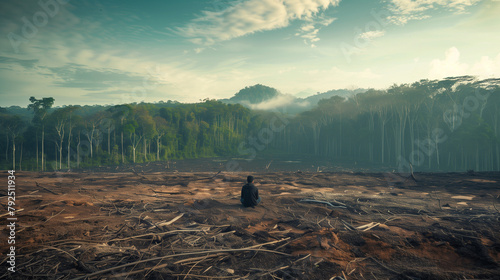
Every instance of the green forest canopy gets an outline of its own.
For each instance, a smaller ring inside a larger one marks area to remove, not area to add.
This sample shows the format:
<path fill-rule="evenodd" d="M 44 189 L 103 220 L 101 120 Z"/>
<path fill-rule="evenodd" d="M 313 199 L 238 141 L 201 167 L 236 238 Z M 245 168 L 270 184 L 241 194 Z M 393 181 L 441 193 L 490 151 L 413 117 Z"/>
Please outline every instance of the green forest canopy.
<path fill-rule="evenodd" d="M 369 90 L 347 98 L 336 96 L 322 100 L 311 110 L 292 116 L 279 112 L 253 111 L 239 104 L 225 104 L 219 101 L 206 99 L 203 103 L 185 104 L 170 101 L 153 104 L 144 103 L 109 106 L 68 106 L 53 108 L 54 100 L 49 97 L 39 99 L 32 97 L 28 108 L 0 108 L 0 122 L 3 128 L 0 132 L 0 166 L 4 169 L 15 168 L 25 170 L 51 170 L 188 158 L 234 156 L 251 158 L 265 149 L 265 153 L 295 156 L 311 155 L 340 163 L 348 161 L 362 163 L 366 166 L 384 166 L 388 168 L 397 168 L 411 163 L 416 170 L 442 171 L 487 170 L 500 170 L 500 107 L 499 79 L 478 80 L 467 76 L 434 81 L 424 80 L 411 84 L 395 85 L 386 90 Z M 262 85 L 263 94 L 272 96 L 275 92 Z"/>

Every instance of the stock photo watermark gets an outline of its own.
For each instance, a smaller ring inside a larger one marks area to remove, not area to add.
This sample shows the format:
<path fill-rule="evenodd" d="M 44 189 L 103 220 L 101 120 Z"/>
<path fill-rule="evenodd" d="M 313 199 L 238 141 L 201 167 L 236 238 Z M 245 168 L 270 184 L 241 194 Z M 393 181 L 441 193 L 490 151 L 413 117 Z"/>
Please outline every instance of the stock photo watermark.
<path fill-rule="evenodd" d="M 50 20 L 59 14 L 61 10 L 61 6 L 66 5 L 70 0 L 40 0 L 38 2 L 39 10 L 35 12 L 29 17 L 25 16 L 21 17 L 22 27 L 18 33 L 10 32 L 7 36 L 12 47 L 15 53 L 19 53 L 20 52 L 19 48 L 21 44 L 29 42 L 29 40 L 35 37 L 38 33 L 40 28 L 44 27 L 48 24 Z"/>
<path fill-rule="evenodd" d="M 16 204 L 16 179 L 15 170 L 9 170 L 7 173 L 7 180 L 8 184 L 7 195 L 7 213 L 8 217 L 6 218 L 7 224 L 6 226 L 8 231 L 7 244 L 12 245 L 8 248 L 7 259 L 6 263 L 8 264 L 7 270 L 10 272 L 16 272 L 16 221 L 17 223 L 16 211 L 18 211 Z"/>
<path fill-rule="evenodd" d="M 386 180 L 391 185 L 405 181 L 409 177 L 405 174 L 412 172 L 413 167 L 418 167 L 423 165 L 426 159 L 432 157 L 438 150 L 438 145 L 445 142 L 449 139 L 449 133 L 452 133 L 458 129 L 462 124 L 464 119 L 471 117 L 473 112 L 475 112 L 482 107 L 484 107 L 491 93 L 486 87 L 482 93 L 480 88 L 479 88 L 465 98 L 461 104 L 454 104 L 453 107 L 445 111 L 442 117 L 443 121 L 447 126 L 448 134 L 444 129 L 438 127 L 433 129 L 430 137 L 426 138 L 422 140 L 418 139 L 415 140 L 416 148 L 411 151 L 408 159 L 400 155 L 398 158 L 398 162 L 397 173 L 385 173 Z"/>
<path fill-rule="evenodd" d="M 258 152 L 262 152 L 274 139 L 276 134 L 284 130 L 290 121 L 286 118 L 279 112 L 275 111 L 273 116 L 270 121 L 268 127 L 261 128 L 257 134 L 249 137 L 238 145 L 238 153 L 241 155 L 250 155 L 244 160 L 251 161 L 256 158 Z M 242 169 L 239 162 L 235 160 L 231 160 L 226 163 L 226 171 L 231 172 L 238 172 L 242 171 Z"/>
<path fill-rule="evenodd" d="M 372 10 L 370 13 L 372 20 L 367 22 L 363 27 L 364 28 L 356 27 L 354 29 L 354 36 L 352 42 L 342 42 L 339 47 L 341 51 L 348 63 L 352 62 L 352 56 L 360 53 L 367 47 L 371 45 L 374 39 L 383 36 L 385 32 L 385 28 L 390 24 L 389 18 L 392 16 L 391 9 L 385 10 L 378 10 L 380 11 Z"/>

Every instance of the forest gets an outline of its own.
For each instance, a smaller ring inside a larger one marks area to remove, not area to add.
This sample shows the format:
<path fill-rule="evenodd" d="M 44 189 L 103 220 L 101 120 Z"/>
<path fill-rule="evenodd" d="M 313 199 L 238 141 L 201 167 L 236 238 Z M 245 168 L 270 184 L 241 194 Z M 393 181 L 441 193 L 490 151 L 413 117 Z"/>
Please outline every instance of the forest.
<path fill-rule="evenodd" d="M 70 106 L 54 107 L 57 101 L 50 97 L 30 97 L 25 108 L 0 108 L 0 123 L 3 128 L 0 132 L 0 168 L 37 171 L 50 171 L 100 166 L 206 157 L 234 157 L 251 159 L 256 156 L 298 158 L 305 156 L 322 158 L 339 164 L 348 163 L 366 167 L 381 166 L 391 170 L 406 170 L 410 164 L 417 171 L 474 171 L 500 170 L 500 98 L 499 79 L 478 80 L 473 77 L 465 76 L 434 80 L 423 80 L 409 84 L 394 85 L 384 90 L 371 89 L 348 96 L 336 96 L 320 100 L 315 108 L 296 114 L 276 110 L 262 111 L 252 110 L 240 104 L 228 104 L 221 101 L 207 99 L 199 103 L 186 104 L 172 101 L 155 103 L 138 103 L 109 106 Z M 263 97 L 251 96 L 256 101 Z"/>

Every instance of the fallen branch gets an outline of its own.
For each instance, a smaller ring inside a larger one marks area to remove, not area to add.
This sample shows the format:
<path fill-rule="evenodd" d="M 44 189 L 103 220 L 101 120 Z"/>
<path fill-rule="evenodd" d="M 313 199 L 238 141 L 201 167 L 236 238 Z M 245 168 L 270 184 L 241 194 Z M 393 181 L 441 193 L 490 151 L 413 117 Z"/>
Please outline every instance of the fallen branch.
<path fill-rule="evenodd" d="M 345 227 L 349 230 L 354 231 L 352 230 L 357 230 L 357 229 L 348 223 L 343 220 L 341 220 L 341 221 Z"/>
<path fill-rule="evenodd" d="M 208 180 L 210 180 L 218 176 L 222 171 L 222 170 L 218 172 L 214 175 L 210 177 L 197 178 L 197 179 L 195 178 L 191 180 L 193 181 Z"/>
<path fill-rule="evenodd" d="M 161 236 L 174 233 L 185 232 L 203 232 L 203 230 L 198 230 L 194 229 L 192 230 L 176 230 L 160 233 L 150 233 L 139 235 L 123 238 L 114 239 L 107 241 L 110 242 L 123 241 L 132 239 L 144 237 L 149 236 Z"/>
<path fill-rule="evenodd" d="M 63 209 L 58 213 L 55 215 L 53 215 L 43 222 L 48 222 L 48 221 L 62 213 L 64 210 L 65 212 L 65 208 Z"/>
<path fill-rule="evenodd" d="M 331 207 L 336 208 L 346 208 L 346 206 L 344 205 L 334 205 L 330 202 L 325 201 L 313 200 L 308 199 L 304 199 L 299 201 L 300 202 L 305 202 L 320 203 L 325 204 Z M 339 204 L 341 204 L 340 202 Z"/>
<path fill-rule="evenodd" d="M 339 202 L 335 200 L 331 201 L 330 202 L 330 203 L 340 206 L 348 207 L 347 206 L 347 205 L 343 203 Z"/>
<path fill-rule="evenodd" d="M 288 237 L 287 239 L 283 239 L 279 241 L 266 243 L 264 244 L 260 244 L 249 247 L 237 249 L 229 249 L 211 250 L 196 252 L 183 253 L 151 258 L 134 262 L 128 263 L 118 266 L 113 267 L 92 273 L 82 276 L 73 279 L 75 280 L 84 279 L 90 277 L 103 274 L 111 271 L 118 270 L 123 268 L 153 261 L 161 260 L 178 257 L 185 256 L 197 255 L 202 254 L 221 253 L 230 252 L 243 252 L 247 251 L 264 252 L 272 253 L 287 256 L 292 256 L 289 254 L 277 251 L 270 250 L 264 249 L 256 249 L 255 247 L 266 245 L 283 241 L 290 239 Z"/>
<path fill-rule="evenodd" d="M 185 259 L 175 262 L 173 263 L 176 264 L 180 264 L 193 261 L 197 261 L 202 260 L 208 258 L 219 257 L 217 256 L 226 255 L 223 253 L 216 253 L 218 254 L 214 254 L 201 257 L 196 257 Z"/>
<path fill-rule="evenodd" d="M 367 231 L 380 225 L 380 223 L 370 222 L 372 223 L 368 223 L 368 224 L 356 227 L 356 229 L 364 231 Z"/>
<path fill-rule="evenodd" d="M 135 171 L 136 170 L 132 168 L 131 171 L 137 176 L 144 180 L 146 180 L 148 179 L 144 176 Z"/>
<path fill-rule="evenodd" d="M 11 212 L 6 212 L 8 213 L 2 214 L 1 213 L 0 217 L 6 216 L 11 214 Z M 23 209 L 25 208 L 14 211 L 14 213 L 17 213 L 25 210 Z"/>
<path fill-rule="evenodd" d="M 256 276 L 259 277 L 259 278 L 269 274 L 271 274 L 280 270 L 281 270 L 291 267 L 289 265 L 285 266 L 277 268 L 261 273 Z"/>
<path fill-rule="evenodd" d="M 158 226 L 160 227 L 167 226 L 173 223 L 178 220 L 182 217 L 183 217 L 184 213 L 181 213 L 181 214 L 174 218 L 168 222 L 159 223 Z"/>
<path fill-rule="evenodd" d="M 49 221 L 53 218 L 57 216 L 62 213 L 62 212 L 66 210 L 64 209 L 63 208 L 60 212 L 54 215 L 53 215 L 45 220 L 46 221 L 41 222 L 28 226 L 22 228 L 17 231 L 18 233 L 23 231 L 29 228 L 37 226 L 43 223 L 45 223 Z"/>
<path fill-rule="evenodd" d="M 58 248 L 50 246 L 45 246 L 45 248 L 40 250 L 34 253 L 38 253 L 46 250 L 54 250 L 59 251 L 66 254 L 71 257 L 74 261 L 78 262 L 79 260 L 74 257 L 73 255 L 68 252 Z"/>
<path fill-rule="evenodd" d="M 219 175 L 222 171 L 223 170 L 220 171 L 208 179 L 212 179 Z"/>
<path fill-rule="evenodd" d="M 23 195 L 19 196 L 16 196 L 16 198 L 38 198 L 43 196 L 41 195 Z"/>
<path fill-rule="evenodd" d="M 216 279 L 224 279 L 237 278 L 241 278 L 241 276 L 217 276 L 219 277 L 213 276 L 197 275 L 189 274 L 189 276 L 195 278 L 199 278 Z M 187 276 L 188 274 L 172 274 L 172 276 Z"/>
<path fill-rule="evenodd" d="M 54 192 L 51 190 L 47 188 L 42 186 L 35 181 L 36 186 L 41 188 L 55 195 L 59 195 L 59 194 Z"/>

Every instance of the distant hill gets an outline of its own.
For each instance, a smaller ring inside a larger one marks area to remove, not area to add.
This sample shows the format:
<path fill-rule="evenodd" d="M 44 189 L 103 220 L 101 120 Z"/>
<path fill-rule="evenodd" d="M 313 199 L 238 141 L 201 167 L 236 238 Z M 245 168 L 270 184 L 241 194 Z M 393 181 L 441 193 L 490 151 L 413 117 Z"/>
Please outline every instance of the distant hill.
<path fill-rule="evenodd" d="M 243 88 L 232 97 L 228 99 L 221 99 L 220 101 L 224 103 L 233 104 L 237 103 L 255 110 L 262 110 L 266 111 L 271 110 L 278 110 L 290 114 L 297 114 L 311 109 L 317 106 L 318 102 L 322 99 L 328 99 L 334 96 L 339 96 L 348 98 L 358 93 L 367 91 L 363 89 L 349 90 L 344 89 L 338 90 L 332 90 L 322 93 L 320 93 L 303 98 L 299 98 L 289 94 L 284 94 L 274 88 L 259 84 Z"/>
<path fill-rule="evenodd" d="M 274 98 L 282 94 L 277 90 L 278 89 L 259 84 L 258 84 L 242 89 L 232 97 L 229 99 L 220 100 L 226 103 L 254 104 L 258 104 Z"/>
<path fill-rule="evenodd" d="M 337 96 L 344 97 L 348 98 L 356 94 L 365 92 L 368 90 L 364 89 L 357 89 L 351 90 L 343 89 L 340 89 L 336 90 L 332 90 L 322 93 L 317 93 L 319 94 L 309 96 L 301 99 L 308 102 L 311 104 L 317 105 L 320 100 L 323 99 L 328 99 L 334 96 Z"/>

